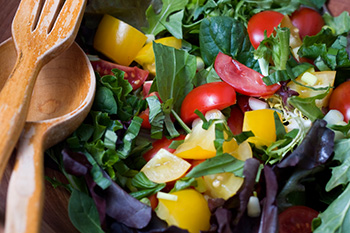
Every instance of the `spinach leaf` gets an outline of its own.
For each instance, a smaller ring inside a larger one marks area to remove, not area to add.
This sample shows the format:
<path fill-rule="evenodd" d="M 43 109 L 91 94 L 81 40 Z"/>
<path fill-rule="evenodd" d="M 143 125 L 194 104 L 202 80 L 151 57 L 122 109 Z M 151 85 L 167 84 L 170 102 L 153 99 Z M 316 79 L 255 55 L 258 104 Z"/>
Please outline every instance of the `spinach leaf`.
<path fill-rule="evenodd" d="M 150 34 L 156 35 L 166 29 L 175 37 L 182 40 L 182 25 L 183 11 L 188 1 L 189 0 L 162 0 L 162 7 L 160 12 L 158 13 L 155 11 L 152 5 L 150 5 L 146 12 L 146 16 L 149 26 L 147 27 L 143 27 L 142 29 L 145 33 Z"/>
<path fill-rule="evenodd" d="M 184 98 L 193 88 L 192 81 L 195 75 L 196 71 L 196 60 L 195 56 L 191 55 L 185 51 L 181 50 L 159 44 L 153 42 L 153 47 L 155 55 L 156 73 L 157 74 L 156 79 L 157 89 L 161 100 L 165 102 L 170 99 L 172 99 L 172 103 L 169 109 L 173 109 L 177 112 L 179 112 L 182 102 Z"/>
<path fill-rule="evenodd" d="M 235 174 L 237 176 L 242 176 L 243 172 L 244 161 L 239 160 L 235 158 L 232 155 L 225 153 L 223 154 L 222 154 L 206 160 L 195 167 L 186 175 L 186 177 L 195 178 L 206 175 L 221 173 L 226 172 L 231 172 Z"/>
<path fill-rule="evenodd" d="M 92 198 L 86 194 L 75 189 L 73 189 L 69 201 L 68 208 L 68 212 L 70 219 L 73 224 L 80 232 L 87 233 L 101 233 L 105 232 L 101 229 L 98 211 Z"/>
<path fill-rule="evenodd" d="M 249 67 L 254 69 L 258 69 L 257 59 L 255 61 L 253 53 L 254 49 L 250 42 L 249 37 L 244 24 L 230 17 L 226 16 L 217 16 L 215 17 L 207 18 L 202 21 L 200 27 L 199 39 L 201 55 L 205 64 L 209 66 L 214 63 L 215 58 L 219 52 L 230 55 L 235 59 Z"/>

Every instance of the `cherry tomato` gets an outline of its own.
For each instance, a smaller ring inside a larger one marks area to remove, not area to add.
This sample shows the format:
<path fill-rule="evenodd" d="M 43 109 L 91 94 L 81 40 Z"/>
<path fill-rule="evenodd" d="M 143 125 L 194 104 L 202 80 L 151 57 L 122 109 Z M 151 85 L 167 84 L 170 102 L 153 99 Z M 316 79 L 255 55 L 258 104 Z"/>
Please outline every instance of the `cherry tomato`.
<path fill-rule="evenodd" d="M 141 127 L 145 129 L 151 129 L 151 125 L 149 121 L 149 109 L 148 107 L 137 116 L 143 119 L 143 120 L 141 124 Z"/>
<path fill-rule="evenodd" d="M 157 194 L 153 194 L 149 196 L 148 198 L 150 201 L 151 207 L 154 211 L 155 210 L 158 204 L 158 199 L 156 195 Z"/>
<path fill-rule="evenodd" d="M 199 86 L 195 88 L 187 95 L 183 101 L 181 108 L 181 117 L 183 121 L 187 124 L 191 123 L 195 119 L 199 117 L 195 114 L 195 110 L 197 109 L 204 114 L 208 111 L 215 109 L 221 110 L 232 105 L 236 103 L 236 93 L 234 89 L 229 85 L 224 82 L 212 82 L 214 83 L 209 83 Z"/>
<path fill-rule="evenodd" d="M 148 96 L 153 82 L 153 80 L 149 81 L 145 81 L 143 84 L 142 94 L 144 97 L 145 98 Z"/>
<path fill-rule="evenodd" d="M 249 102 L 249 98 L 251 97 L 243 95 L 238 95 L 237 98 L 237 103 L 241 111 L 244 113 L 247 111 L 251 111 L 252 109 L 250 107 Z"/>
<path fill-rule="evenodd" d="M 264 33 L 266 29 L 267 34 L 268 38 L 274 30 L 281 22 L 284 16 L 284 15 L 278 12 L 274 11 L 263 11 L 252 16 L 248 22 L 247 29 L 250 40 L 250 41 L 255 49 L 257 49 L 260 43 L 264 38 Z"/>
<path fill-rule="evenodd" d="M 227 123 L 230 129 L 234 135 L 238 135 L 238 134 L 242 133 L 243 123 L 244 116 L 240 108 L 236 105 L 233 105 L 231 109 L 230 116 L 227 120 Z"/>
<path fill-rule="evenodd" d="M 133 90 L 135 90 L 142 86 L 149 74 L 149 72 L 145 70 L 143 70 L 135 66 L 136 67 L 129 67 L 120 65 L 100 59 L 92 61 L 91 62 L 94 70 L 100 74 L 101 76 L 106 75 L 111 75 L 113 74 L 111 70 L 115 68 L 125 72 L 124 77 L 129 82 L 133 88 Z"/>
<path fill-rule="evenodd" d="M 176 150 L 174 149 L 169 148 L 170 144 L 174 141 L 180 140 L 184 140 L 185 136 L 186 135 L 181 135 L 173 139 L 168 139 L 165 137 L 156 141 L 152 143 L 152 148 L 145 153 L 143 154 L 143 158 L 147 161 L 149 161 L 160 149 L 164 149 L 172 153 Z"/>
<path fill-rule="evenodd" d="M 347 123 L 350 119 L 350 81 L 346 81 L 335 88 L 330 97 L 329 104 L 329 108 L 331 109 L 335 109 L 339 111 L 343 114 L 345 123 L 346 121 Z"/>
<path fill-rule="evenodd" d="M 313 219 L 317 217 L 319 213 L 316 211 L 308 207 L 304 206 L 294 206 L 289 208 L 282 212 L 279 216 L 279 233 L 311 233 L 311 224 Z"/>
<path fill-rule="evenodd" d="M 265 97 L 273 94 L 280 88 L 280 84 L 275 84 L 267 86 L 262 79 L 263 75 L 249 68 L 244 65 L 233 59 L 229 56 L 219 52 L 216 58 L 214 65 L 216 71 L 219 76 L 222 80 L 230 85 L 239 93 L 250 96 L 261 97 Z"/>
<path fill-rule="evenodd" d="M 313 9 L 306 7 L 302 7 L 292 13 L 291 18 L 293 25 L 299 29 L 299 34 L 302 40 L 306 35 L 310 36 L 315 35 L 321 30 L 324 25 L 324 21 L 320 13 Z"/>

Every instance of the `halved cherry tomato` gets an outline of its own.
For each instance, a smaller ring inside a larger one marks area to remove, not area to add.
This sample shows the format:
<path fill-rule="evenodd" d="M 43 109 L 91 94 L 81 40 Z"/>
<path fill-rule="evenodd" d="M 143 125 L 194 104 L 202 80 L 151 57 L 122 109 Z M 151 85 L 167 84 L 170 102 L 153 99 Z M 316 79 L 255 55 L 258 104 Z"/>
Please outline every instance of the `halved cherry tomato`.
<path fill-rule="evenodd" d="M 185 139 L 185 135 L 181 135 L 173 139 L 169 139 L 165 137 L 156 141 L 152 143 L 152 148 L 145 153 L 143 154 L 143 158 L 147 161 L 149 161 L 160 149 L 164 149 L 172 153 L 176 150 L 175 149 L 169 148 L 170 144 L 174 141 L 183 140 Z"/>
<path fill-rule="evenodd" d="M 284 16 L 284 15 L 278 12 L 274 11 L 263 11 L 252 16 L 248 22 L 247 29 L 251 43 L 256 50 L 260 44 L 260 43 L 264 38 L 264 33 L 266 29 L 267 34 L 268 38 L 274 30 L 281 22 Z"/>
<path fill-rule="evenodd" d="M 311 233 L 311 224 L 313 219 L 317 217 L 319 213 L 315 210 L 305 206 L 292 206 L 284 211 L 280 214 L 279 215 L 279 233 Z"/>
<path fill-rule="evenodd" d="M 329 104 L 329 108 L 331 109 L 335 109 L 339 111 L 343 114 L 345 123 L 346 121 L 347 123 L 350 119 L 350 81 L 346 81 L 335 88 L 330 97 Z"/>
<path fill-rule="evenodd" d="M 244 116 L 243 113 L 239 107 L 240 106 L 235 105 L 231 107 L 230 117 L 227 119 L 227 123 L 230 129 L 234 135 L 238 135 L 238 134 L 242 133 L 243 123 Z"/>
<path fill-rule="evenodd" d="M 197 109 L 204 114 L 210 110 L 216 109 L 221 110 L 232 105 L 236 103 L 236 93 L 234 88 L 224 82 L 215 82 L 202 85 L 195 88 L 187 95 L 183 101 L 181 108 L 181 119 L 187 124 L 191 123 L 195 119 L 199 117 L 195 113 L 196 108 Z"/>
<path fill-rule="evenodd" d="M 219 52 L 216 58 L 214 65 L 216 71 L 219 76 L 222 80 L 230 85 L 238 92 L 245 95 L 259 97 L 265 97 L 273 94 L 280 88 L 280 84 L 275 84 L 267 86 L 262 79 L 263 75 L 253 70 L 233 59 L 229 56 Z"/>
<path fill-rule="evenodd" d="M 299 30 L 299 34 L 302 40 L 306 35 L 311 36 L 316 35 L 317 33 L 321 31 L 321 30 L 324 25 L 324 21 L 320 13 L 313 9 L 306 7 L 302 7 L 292 13 L 291 18 L 293 25 L 296 26 Z"/>
<path fill-rule="evenodd" d="M 118 69 L 125 72 L 124 77 L 129 82 L 133 88 L 133 90 L 135 90 L 142 86 L 147 78 L 148 78 L 149 72 L 145 70 L 143 70 L 135 66 L 136 67 L 129 67 L 106 61 L 101 59 L 96 59 L 98 60 L 94 60 L 90 61 L 92 65 L 94 70 L 100 74 L 101 76 L 106 75 L 111 75 L 113 74 L 111 70 L 114 69 Z"/>

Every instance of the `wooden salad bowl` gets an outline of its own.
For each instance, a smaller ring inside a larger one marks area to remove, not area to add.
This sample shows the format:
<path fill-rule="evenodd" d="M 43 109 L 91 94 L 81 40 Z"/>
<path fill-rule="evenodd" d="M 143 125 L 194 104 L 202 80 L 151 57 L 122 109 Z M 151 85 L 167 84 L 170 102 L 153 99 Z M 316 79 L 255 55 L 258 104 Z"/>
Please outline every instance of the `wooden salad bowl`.
<path fill-rule="evenodd" d="M 43 214 L 43 220 L 41 230 L 41 232 L 48 233 L 62 232 L 69 233 L 78 232 L 71 223 L 68 216 L 67 205 L 68 207 L 69 192 L 62 187 L 54 188 L 52 186 L 49 182 L 45 182 L 45 200 Z M 0 0 L 0 43 L 2 42 L 11 36 L 11 23 L 19 4 L 20 0 L 11 0 L 13 1 Z M 3 178 L 0 182 L 0 233 L 2 233 L 2 228 L 4 223 L 5 213 L 6 194 L 8 182 L 14 163 L 14 157 L 13 155 L 7 167 Z M 350 12 L 350 7 L 349 0 L 329 0 L 327 3 L 327 7 L 332 15 L 336 16 L 345 10 Z M 65 179 L 61 173 L 49 168 L 45 168 L 45 174 L 50 177 L 57 177 L 62 180 Z"/>

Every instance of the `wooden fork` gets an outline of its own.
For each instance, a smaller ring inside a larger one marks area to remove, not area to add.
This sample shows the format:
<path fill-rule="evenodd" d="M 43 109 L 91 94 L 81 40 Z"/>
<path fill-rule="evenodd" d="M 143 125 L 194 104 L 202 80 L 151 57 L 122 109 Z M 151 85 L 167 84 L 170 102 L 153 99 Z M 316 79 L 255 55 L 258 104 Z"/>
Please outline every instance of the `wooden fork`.
<path fill-rule="evenodd" d="M 18 140 L 24 126 L 28 111 L 34 85 L 39 72 L 45 64 L 71 46 L 74 40 L 81 22 L 87 0 L 22 0 L 12 23 L 12 34 L 15 44 L 17 52 L 17 59 L 16 64 L 8 80 L 0 93 L 0 182 L 10 156 Z"/>

